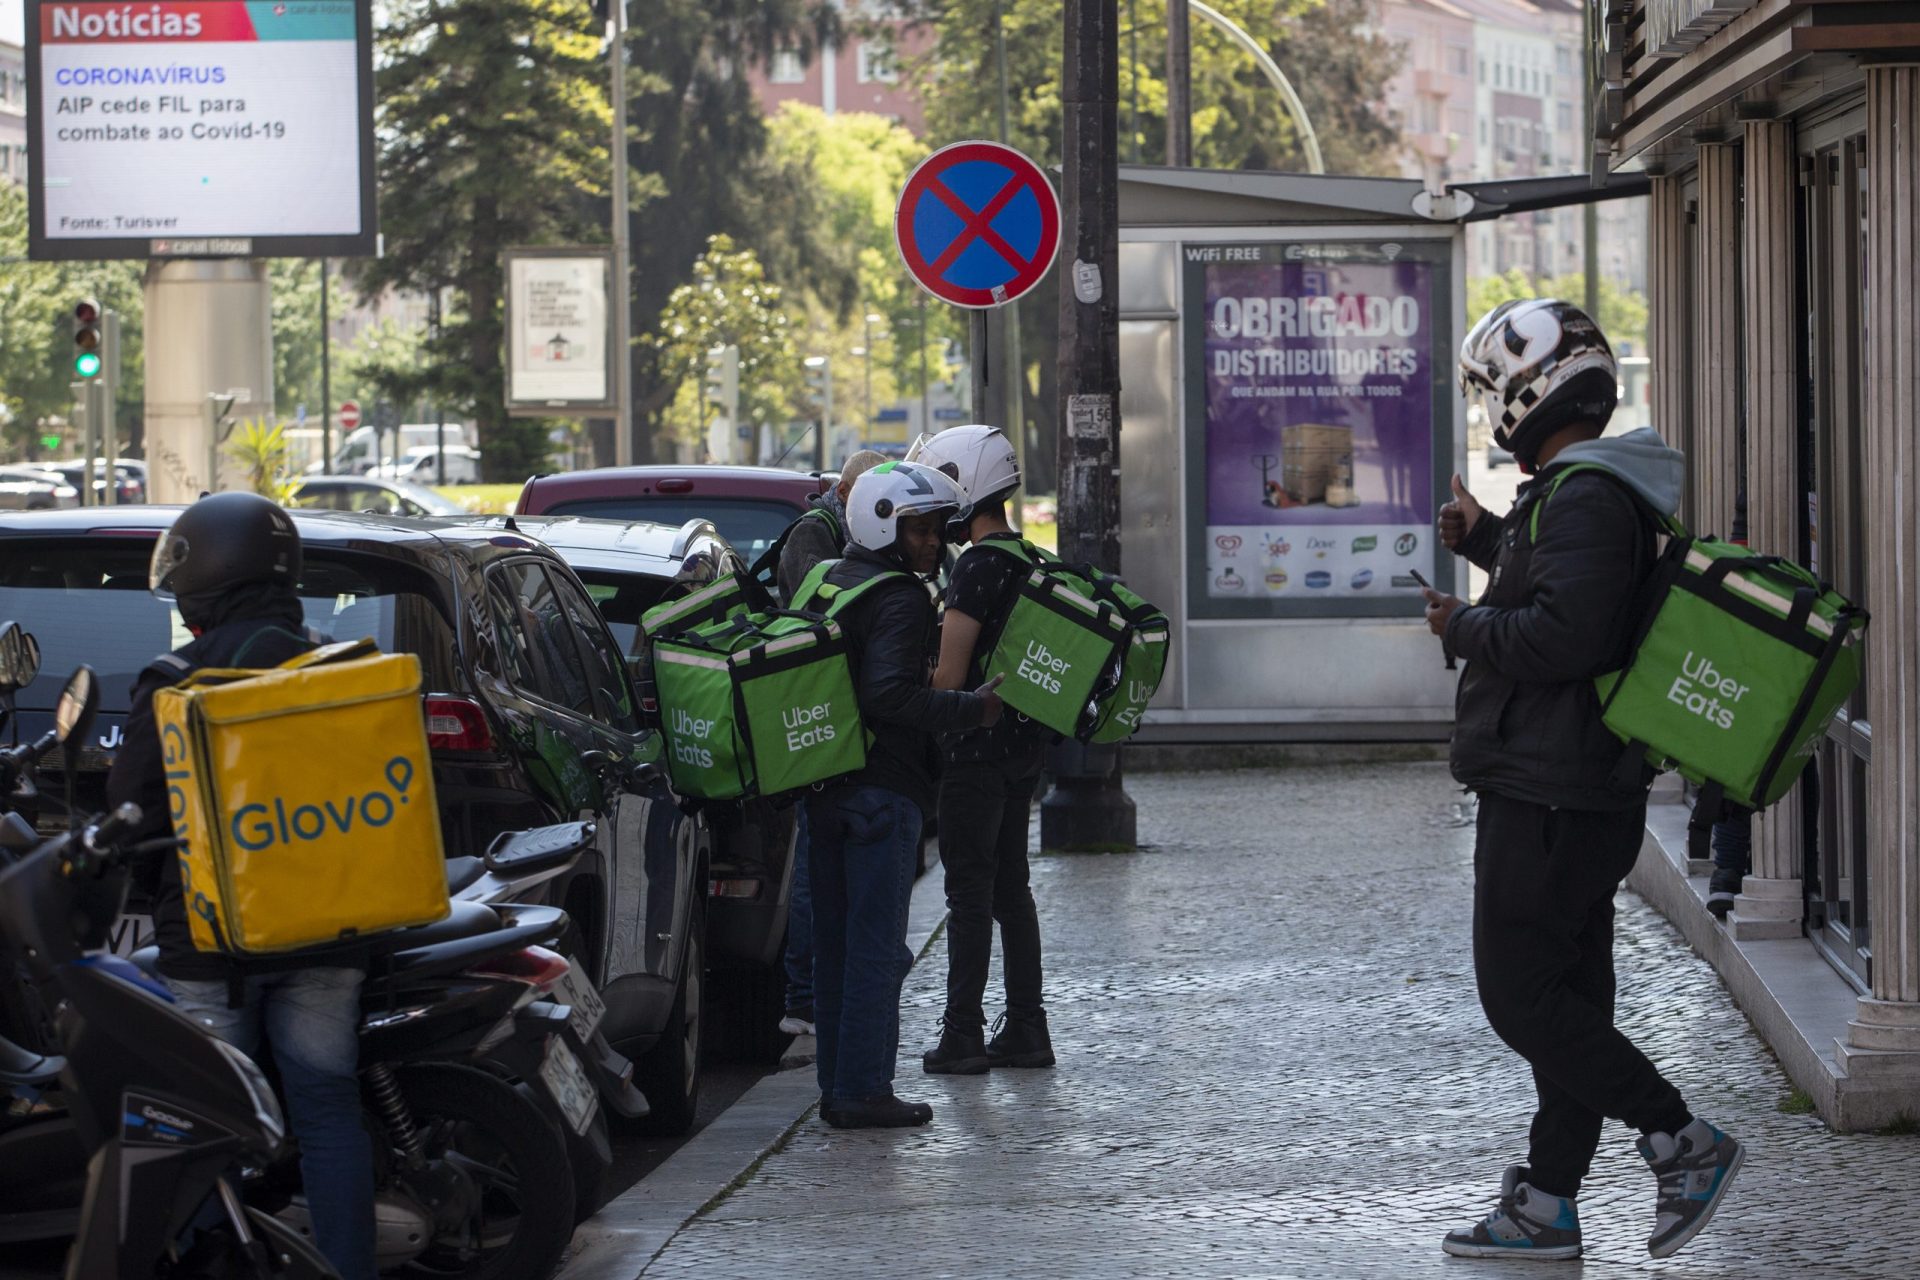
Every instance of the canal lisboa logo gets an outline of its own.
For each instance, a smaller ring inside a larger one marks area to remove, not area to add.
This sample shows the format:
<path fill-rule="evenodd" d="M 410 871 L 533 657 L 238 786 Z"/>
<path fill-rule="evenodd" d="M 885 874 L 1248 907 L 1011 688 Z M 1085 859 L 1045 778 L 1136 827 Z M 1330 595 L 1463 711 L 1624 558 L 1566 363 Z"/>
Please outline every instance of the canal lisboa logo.
<path fill-rule="evenodd" d="M 276 797 L 271 806 L 260 803 L 243 804 L 232 816 L 228 833 L 241 848 L 255 852 L 297 841 L 317 841 L 331 831 L 343 836 L 351 833 L 357 823 L 364 827 L 382 828 L 392 821 L 400 806 L 409 803 L 408 791 L 416 769 L 407 757 L 394 757 L 384 766 L 383 773 L 389 789 L 376 788 L 359 795 L 352 794 L 289 807 L 285 798 Z"/>

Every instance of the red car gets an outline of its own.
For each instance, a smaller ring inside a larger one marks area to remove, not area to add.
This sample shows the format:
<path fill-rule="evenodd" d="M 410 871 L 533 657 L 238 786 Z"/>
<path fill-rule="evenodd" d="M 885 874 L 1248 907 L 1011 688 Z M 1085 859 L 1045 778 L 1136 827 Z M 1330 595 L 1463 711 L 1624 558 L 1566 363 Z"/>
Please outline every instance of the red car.
<path fill-rule="evenodd" d="M 808 509 L 812 497 L 826 491 L 834 476 L 766 467 L 706 465 L 650 465 L 608 468 L 535 476 L 524 484 L 514 514 L 583 516 L 626 521 L 650 521 L 678 528 L 693 519 L 709 520 L 745 563 L 751 565 L 794 520 Z"/>

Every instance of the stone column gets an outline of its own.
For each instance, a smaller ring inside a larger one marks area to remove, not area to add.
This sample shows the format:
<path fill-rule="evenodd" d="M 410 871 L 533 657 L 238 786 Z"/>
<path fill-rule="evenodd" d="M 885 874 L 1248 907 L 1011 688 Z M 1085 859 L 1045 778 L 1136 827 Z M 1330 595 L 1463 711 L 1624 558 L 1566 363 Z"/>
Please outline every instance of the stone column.
<path fill-rule="evenodd" d="M 1671 175 L 1653 175 L 1649 214 L 1650 290 L 1649 338 L 1651 351 L 1651 422 L 1669 444 L 1691 455 L 1693 445 L 1690 432 L 1692 384 L 1689 374 L 1689 341 L 1693 320 L 1688 284 L 1686 212 L 1679 179 Z M 1691 496 L 1683 505 L 1682 518 L 1691 519 Z"/>
<path fill-rule="evenodd" d="M 1795 304 L 1795 240 L 1797 173 L 1792 124 L 1784 121 L 1752 120 L 1745 123 L 1742 245 L 1746 428 L 1745 455 L 1747 532 L 1753 550 L 1797 559 L 1806 510 L 1797 467 L 1796 339 L 1803 325 Z M 1753 868 L 1734 907 L 1731 928 L 1738 939 L 1798 937 L 1805 908 L 1801 878 L 1802 836 L 1800 794 L 1797 788 L 1753 821 Z"/>
<path fill-rule="evenodd" d="M 1694 274 L 1694 318 L 1691 369 L 1693 384 L 1692 453 L 1689 461 L 1695 530 L 1726 536 L 1733 525 L 1739 456 L 1737 451 L 1739 294 L 1740 250 L 1736 148 L 1729 143 L 1704 141 L 1698 145 L 1697 253 Z"/>
<path fill-rule="evenodd" d="M 1867 67 L 1867 224 L 1864 449 L 1869 576 L 1867 605 L 1874 617 L 1866 645 L 1873 746 L 1869 775 L 1871 996 L 1861 999 L 1838 1058 L 1851 1077 L 1913 1086 L 1920 1083 L 1920 536 L 1914 513 L 1920 509 L 1920 134 L 1920 66 Z"/>

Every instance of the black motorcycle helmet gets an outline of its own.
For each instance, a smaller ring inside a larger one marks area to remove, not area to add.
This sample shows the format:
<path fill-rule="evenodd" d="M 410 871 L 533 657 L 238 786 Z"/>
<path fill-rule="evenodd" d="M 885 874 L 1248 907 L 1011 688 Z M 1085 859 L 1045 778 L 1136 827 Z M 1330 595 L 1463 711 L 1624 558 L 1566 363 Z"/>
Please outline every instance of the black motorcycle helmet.
<path fill-rule="evenodd" d="M 150 566 L 149 588 L 158 598 L 205 597 L 252 585 L 293 588 L 302 570 L 301 538 L 287 512 L 269 500 L 253 493 L 227 492 L 206 496 L 186 509 L 156 544 Z"/>

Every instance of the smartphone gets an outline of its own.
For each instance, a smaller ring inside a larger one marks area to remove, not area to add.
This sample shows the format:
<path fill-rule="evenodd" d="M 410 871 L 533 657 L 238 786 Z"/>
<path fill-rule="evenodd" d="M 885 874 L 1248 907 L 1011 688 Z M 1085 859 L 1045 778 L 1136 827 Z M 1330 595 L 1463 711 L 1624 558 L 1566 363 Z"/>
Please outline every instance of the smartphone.
<path fill-rule="evenodd" d="M 1410 569 L 1409 574 L 1416 583 L 1421 587 L 1429 590 L 1433 589 L 1428 581 L 1416 570 Z"/>

